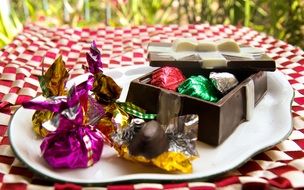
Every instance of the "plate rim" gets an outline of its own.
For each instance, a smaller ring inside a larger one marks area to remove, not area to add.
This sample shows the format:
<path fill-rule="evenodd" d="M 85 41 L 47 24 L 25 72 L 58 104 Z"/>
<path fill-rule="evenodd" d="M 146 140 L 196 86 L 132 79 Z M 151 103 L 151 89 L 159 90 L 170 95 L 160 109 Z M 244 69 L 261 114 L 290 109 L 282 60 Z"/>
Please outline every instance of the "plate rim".
<path fill-rule="evenodd" d="M 138 176 L 146 173 L 138 174 L 129 174 L 128 176 L 138 175 L 130 179 L 122 179 L 110 180 L 106 180 L 99 182 L 81 182 L 70 180 L 65 180 L 52 176 L 46 174 L 33 167 L 23 159 L 21 155 L 17 152 L 11 141 L 10 142 L 10 146 L 15 156 L 27 167 L 32 171 L 49 180 L 56 182 L 56 181 L 61 182 L 69 182 L 82 185 L 88 186 L 93 185 L 93 186 L 100 185 L 105 185 L 118 183 L 125 182 L 134 182 L 138 183 L 143 182 L 147 183 L 148 182 L 179 182 L 187 180 L 188 181 L 205 181 L 216 177 L 224 174 L 241 166 L 247 162 L 253 157 L 258 154 L 265 151 L 279 143 L 283 141 L 292 133 L 293 129 L 292 105 L 295 95 L 295 91 L 291 86 L 292 94 L 289 98 L 290 98 L 289 114 L 290 113 L 291 124 L 287 133 L 277 141 L 272 143 L 271 144 L 256 151 L 250 154 L 242 161 L 237 164 L 227 168 L 218 173 L 206 176 L 196 177 L 190 176 L 188 177 L 184 176 L 180 176 L 177 174 L 175 179 L 154 179 L 154 177 L 140 177 Z M 11 139 L 12 134 L 11 129 L 11 125 L 15 117 L 14 117 L 22 107 L 21 105 L 14 113 L 11 117 L 8 124 L 8 138 Z M 80 75 L 69 80 L 77 80 L 76 78 L 84 75 Z M 284 76 L 284 74 L 278 71 L 274 71 Z M 290 85 L 286 78 L 284 78 L 288 83 Z M 131 68 L 137 68 L 132 66 L 131 66 Z"/>

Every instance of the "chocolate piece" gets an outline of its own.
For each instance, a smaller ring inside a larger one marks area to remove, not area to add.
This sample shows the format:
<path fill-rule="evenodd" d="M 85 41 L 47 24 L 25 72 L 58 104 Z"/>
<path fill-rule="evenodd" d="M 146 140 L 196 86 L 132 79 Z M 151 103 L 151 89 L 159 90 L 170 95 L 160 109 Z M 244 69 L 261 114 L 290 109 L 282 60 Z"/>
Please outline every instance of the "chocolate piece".
<path fill-rule="evenodd" d="M 145 157 L 149 159 L 157 157 L 159 155 L 164 152 L 168 150 L 169 144 L 169 142 L 166 135 L 164 131 L 161 127 L 158 122 L 157 122 L 153 120 L 152 121 L 145 123 L 145 124 L 134 137 L 132 141 L 130 143 L 128 147 L 130 154 L 134 156 L 138 156 L 140 155 Z"/>
<path fill-rule="evenodd" d="M 182 68 L 192 68 L 215 69 L 236 70 L 259 71 L 275 71 L 276 67 L 275 61 L 273 60 L 262 51 L 260 49 L 247 46 L 240 46 L 240 52 L 231 51 L 229 52 L 220 52 L 216 51 L 208 52 L 200 52 L 196 51 L 190 52 L 177 52 L 173 51 L 172 43 L 160 43 L 154 42 L 149 44 L 148 50 L 149 52 L 148 57 L 151 66 L 159 67 L 168 66 Z M 216 65 L 212 67 L 215 61 Z M 170 53 L 164 53 L 164 51 L 168 52 Z"/>
<path fill-rule="evenodd" d="M 198 114 L 199 116 L 198 140 L 213 145 L 219 145 L 234 131 L 236 127 L 246 119 L 246 85 L 251 79 L 254 84 L 254 103 L 257 104 L 265 94 L 267 89 L 267 76 L 266 72 L 260 72 L 256 73 L 240 70 L 234 70 L 230 72 L 234 74 L 240 83 L 235 88 L 230 91 L 216 103 L 209 102 L 175 92 L 170 92 L 174 95 L 180 97 L 182 106 L 179 115 L 192 114 Z M 127 101 L 133 102 L 135 104 L 152 113 L 156 113 L 159 106 L 159 94 L 163 89 L 149 84 L 152 73 L 149 73 L 132 81 L 130 85 L 127 97 Z M 207 77 L 210 73 L 208 70 L 198 69 L 183 68 L 182 71 L 186 77 L 193 75 L 197 75 L 201 74 Z"/>

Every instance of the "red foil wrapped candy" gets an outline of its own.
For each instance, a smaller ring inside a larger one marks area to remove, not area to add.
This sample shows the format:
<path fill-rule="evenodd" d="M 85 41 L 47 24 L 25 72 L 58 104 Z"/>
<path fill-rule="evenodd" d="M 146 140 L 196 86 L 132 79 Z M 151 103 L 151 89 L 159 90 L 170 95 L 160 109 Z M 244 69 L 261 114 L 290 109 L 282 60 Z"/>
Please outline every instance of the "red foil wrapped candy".
<path fill-rule="evenodd" d="M 173 67 L 163 67 L 157 70 L 152 73 L 152 77 L 151 84 L 168 90 L 176 91 L 177 87 L 185 80 L 185 78 L 181 71 L 177 68 Z"/>

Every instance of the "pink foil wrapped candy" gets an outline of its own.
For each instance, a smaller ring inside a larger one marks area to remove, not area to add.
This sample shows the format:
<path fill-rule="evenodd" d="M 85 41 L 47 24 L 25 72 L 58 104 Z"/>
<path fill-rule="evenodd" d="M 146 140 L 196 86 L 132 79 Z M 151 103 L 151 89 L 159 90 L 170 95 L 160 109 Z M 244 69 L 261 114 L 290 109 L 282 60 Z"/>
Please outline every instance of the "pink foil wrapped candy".
<path fill-rule="evenodd" d="M 84 102 L 85 99 L 92 101 L 88 96 L 82 89 L 77 89 L 75 86 L 71 88 L 66 101 L 62 103 L 68 107 L 63 110 L 50 121 L 50 125 L 58 125 L 56 131 L 51 133 L 46 137 L 44 139 L 40 147 L 41 149 L 42 155 L 51 167 L 56 168 L 85 168 L 91 166 L 99 160 L 103 149 L 103 135 L 92 125 L 85 124 L 85 107 L 96 110 L 91 113 L 101 112 L 96 117 L 101 117 L 103 114 L 103 110 L 95 105 L 95 104 L 88 106 L 88 102 Z M 94 121 L 99 121 L 99 118 Z"/>
<path fill-rule="evenodd" d="M 68 119 L 63 116 L 60 116 L 59 123 L 59 127 L 54 133 L 50 133 L 43 141 L 40 147 L 43 156 L 50 166 L 54 168 L 85 168 L 90 166 L 99 161 L 103 148 L 103 139 L 101 134 L 95 127 L 87 125 L 83 125 L 76 122 Z"/>
<path fill-rule="evenodd" d="M 43 101 L 31 101 L 23 104 L 24 107 L 39 110 L 51 110 L 54 114 L 53 118 L 42 125 L 48 129 L 53 129 L 44 139 L 41 145 L 41 149 L 42 155 L 51 167 L 56 168 L 84 168 L 90 166 L 99 160 L 103 149 L 103 136 L 100 131 L 95 128 L 95 126 L 100 119 L 104 114 L 104 109 L 94 98 L 89 96 L 88 92 L 92 87 L 92 78 L 89 78 L 87 82 L 82 83 L 77 86 L 73 86 L 69 91 L 67 97 L 53 97 Z"/>

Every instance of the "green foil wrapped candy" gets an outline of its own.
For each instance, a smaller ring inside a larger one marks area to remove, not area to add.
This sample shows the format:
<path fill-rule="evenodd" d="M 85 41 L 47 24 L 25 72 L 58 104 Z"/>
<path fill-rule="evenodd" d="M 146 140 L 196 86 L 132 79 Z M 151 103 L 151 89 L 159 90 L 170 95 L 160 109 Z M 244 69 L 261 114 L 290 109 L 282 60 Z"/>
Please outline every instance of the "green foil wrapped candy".
<path fill-rule="evenodd" d="M 215 102 L 217 102 L 219 99 L 217 92 L 214 86 L 210 80 L 201 75 L 197 75 L 199 76 L 192 76 L 184 81 L 178 88 L 178 91 L 179 93 L 195 97 L 208 101 Z"/>

